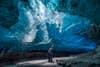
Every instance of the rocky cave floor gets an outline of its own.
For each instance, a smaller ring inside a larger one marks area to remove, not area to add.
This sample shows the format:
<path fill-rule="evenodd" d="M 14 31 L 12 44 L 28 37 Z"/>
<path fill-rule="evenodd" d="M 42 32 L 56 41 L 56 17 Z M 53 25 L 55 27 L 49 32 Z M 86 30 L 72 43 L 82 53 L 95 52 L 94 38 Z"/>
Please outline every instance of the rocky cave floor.
<path fill-rule="evenodd" d="M 99 45 L 96 49 L 96 50 L 86 53 L 76 55 L 72 55 L 67 57 L 56 57 L 52 60 L 54 60 L 54 63 L 48 63 L 48 61 L 45 57 L 45 59 L 34 58 L 36 59 L 20 59 L 19 61 L 15 61 L 12 63 L 8 63 L 6 62 L 0 63 L 0 67 L 100 67 L 100 47 Z M 61 61 L 60 62 L 60 63 L 57 64 L 57 60 Z"/>

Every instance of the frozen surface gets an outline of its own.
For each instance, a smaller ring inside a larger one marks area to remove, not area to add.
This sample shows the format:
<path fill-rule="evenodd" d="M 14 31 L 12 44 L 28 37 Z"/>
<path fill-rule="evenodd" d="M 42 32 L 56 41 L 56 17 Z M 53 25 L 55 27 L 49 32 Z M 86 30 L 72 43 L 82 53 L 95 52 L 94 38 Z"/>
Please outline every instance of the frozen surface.
<path fill-rule="evenodd" d="M 55 46 L 55 50 L 58 51 L 75 52 L 73 53 L 79 52 L 83 52 L 90 51 L 96 48 L 96 46 L 94 42 L 93 42 L 87 37 L 81 36 L 84 35 L 88 30 L 89 25 L 91 21 L 92 20 L 86 19 L 88 18 L 78 16 L 76 15 L 72 15 L 66 12 L 60 12 L 56 10 L 56 6 L 57 8 L 59 4 L 57 0 L 50 0 L 50 2 L 46 3 L 46 4 L 40 0 L 29 0 L 28 4 L 23 3 L 25 2 L 19 1 L 18 4 L 18 12 L 19 10 L 18 22 L 12 26 L 9 30 L 0 26 L 0 50 L 2 50 L 1 53 L 6 53 L 6 52 L 10 53 L 15 52 L 21 52 L 35 50 L 45 50 L 47 51 L 50 46 L 50 44 L 48 43 L 52 42 Z M 69 8 L 68 10 L 70 10 L 71 6 L 70 5 L 70 0 L 66 6 L 70 7 Z"/>

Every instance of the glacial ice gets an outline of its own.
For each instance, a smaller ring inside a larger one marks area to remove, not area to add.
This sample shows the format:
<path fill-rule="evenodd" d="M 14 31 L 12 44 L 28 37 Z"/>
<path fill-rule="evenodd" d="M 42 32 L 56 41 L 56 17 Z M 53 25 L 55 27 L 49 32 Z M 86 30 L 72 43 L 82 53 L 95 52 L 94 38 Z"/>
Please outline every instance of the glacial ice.
<path fill-rule="evenodd" d="M 78 16 L 76 15 L 72 15 L 68 13 L 61 12 L 55 11 L 55 6 L 50 6 L 53 4 L 51 3 L 47 6 L 40 0 L 29 0 L 29 5 L 26 6 L 23 2 L 20 1 L 18 5 L 19 15 L 18 19 L 18 23 L 17 23 L 10 28 L 9 33 L 6 29 L 4 32 L 4 30 L 1 26 L 0 29 L 1 33 L 2 31 L 2 35 L 0 32 L 0 37 L 1 41 L 3 39 L 5 43 L 8 38 L 9 40 L 7 41 L 12 41 L 13 39 L 13 43 L 19 44 L 20 45 L 16 47 L 16 49 L 14 45 L 9 45 L 14 47 L 8 47 L 11 48 L 9 52 L 18 51 L 20 52 L 21 50 L 20 51 L 21 47 L 23 50 L 21 51 L 35 50 L 48 50 L 49 46 L 47 45 L 54 40 L 58 44 L 54 43 L 55 47 L 55 50 L 58 51 L 78 52 L 82 52 L 80 50 L 84 51 L 88 51 L 92 50 L 96 47 L 95 43 L 91 41 L 87 36 L 87 38 L 80 36 L 83 35 L 88 31 L 89 23 L 90 25 L 91 20 L 87 19 L 88 18 Z M 21 42 L 21 44 L 26 44 L 24 43 L 30 44 L 31 42 L 31 45 L 21 45 L 18 43 L 15 42 Z M 58 5 L 56 0 L 50 0 L 53 2 L 57 5 Z M 40 40 L 37 43 L 36 41 L 35 43 L 36 39 Z M 84 43 L 88 46 L 84 46 L 83 42 L 86 42 Z M 70 0 L 69 1 L 69 5 L 67 6 L 70 6 Z M 2 46 L 5 48 L 8 48 L 4 46 Z M 50 8 L 48 7 L 52 7 L 53 8 Z M 22 48 L 23 46 L 25 48 Z M 1 45 L 0 48 L 1 50 Z M 34 47 L 37 46 L 39 47 Z M 18 49 L 20 50 L 17 50 Z"/>

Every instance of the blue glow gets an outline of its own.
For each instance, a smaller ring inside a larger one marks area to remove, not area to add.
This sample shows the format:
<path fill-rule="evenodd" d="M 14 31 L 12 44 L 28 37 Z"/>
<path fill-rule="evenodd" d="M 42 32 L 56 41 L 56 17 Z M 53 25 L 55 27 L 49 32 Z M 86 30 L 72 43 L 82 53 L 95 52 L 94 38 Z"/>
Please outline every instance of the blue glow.
<path fill-rule="evenodd" d="M 7 53 L 16 52 L 26 51 L 37 50 L 45 50 L 47 51 L 50 46 L 50 44 L 48 43 L 52 42 L 55 46 L 55 50 L 58 51 L 63 51 L 76 53 L 79 52 L 85 52 L 93 50 L 96 48 L 96 44 L 87 37 L 83 37 L 84 33 L 87 33 L 89 25 L 91 21 L 90 19 L 83 17 L 81 17 L 77 15 L 73 15 L 67 12 L 60 12 L 56 9 L 59 5 L 59 0 L 51 0 L 45 4 L 40 0 L 29 0 L 29 5 L 26 7 L 24 3 L 20 1 L 19 0 L 18 7 L 19 14 L 18 18 L 18 22 L 15 24 L 8 30 L 0 26 L 0 42 L 3 44 L 0 44 L 0 50 L 3 50 L 9 52 Z M 68 4 L 66 6 L 70 8 L 68 9 L 69 11 L 71 7 L 70 5 L 70 1 L 72 0 L 68 0 Z"/>

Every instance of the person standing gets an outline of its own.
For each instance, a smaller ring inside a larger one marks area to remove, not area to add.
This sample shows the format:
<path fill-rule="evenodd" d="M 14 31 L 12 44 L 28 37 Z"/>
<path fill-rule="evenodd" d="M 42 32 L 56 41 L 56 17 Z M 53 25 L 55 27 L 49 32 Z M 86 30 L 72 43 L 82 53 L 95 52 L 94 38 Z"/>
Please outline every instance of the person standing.
<path fill-rule="evenodd" d="M 53 60 L 54 50 L 54 45 L 52 45 L 48 50 L 48 62 L 51 62 L 52 64 Z"/>

